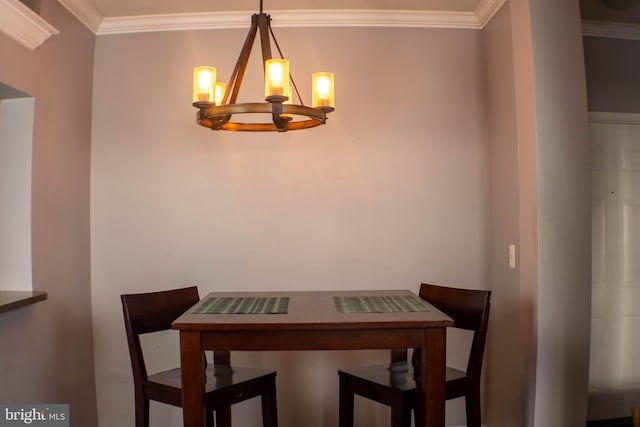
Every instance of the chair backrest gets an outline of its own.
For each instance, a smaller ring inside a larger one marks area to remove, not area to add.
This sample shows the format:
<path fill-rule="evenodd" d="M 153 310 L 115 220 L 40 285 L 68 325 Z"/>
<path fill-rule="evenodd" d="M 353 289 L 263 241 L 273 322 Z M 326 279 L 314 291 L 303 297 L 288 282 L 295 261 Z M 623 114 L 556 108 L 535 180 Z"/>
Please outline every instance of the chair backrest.
<path fill-rule="evenodd" d="M 199 294 L 196 286 L 155 292 L 121 295 L 121 299 L 126 332 L 134 378 L 135 382 L 148 379 L 139 335 L 154 332 L 171 329 L 172 322 L 199 301 Z"/>
<path fill-rule="evenodd" d="M 489 316 L 491 291 L 487 290 L 475 290 L 455 288 L 429 284 L 421 284 L 419 296 L 453 319 L 455 328 L 459 328 L 474 331 L 472 343 L 466 372 L 468 377 L 475 381 L 480 381 L 480 377 L 485 347 Z"/>

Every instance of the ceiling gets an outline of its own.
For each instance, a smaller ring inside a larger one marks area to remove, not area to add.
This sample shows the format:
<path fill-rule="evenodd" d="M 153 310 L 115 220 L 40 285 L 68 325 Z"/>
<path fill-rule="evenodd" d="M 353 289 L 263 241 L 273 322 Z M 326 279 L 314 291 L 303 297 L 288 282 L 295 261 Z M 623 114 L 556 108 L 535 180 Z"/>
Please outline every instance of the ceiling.
<path fill-rule="evenodd" d="M 158 15 L 184 13 L 213 12 L 240 11 L 258 11 L 260 7 L 260 0 L 236 0 L 227 2 L 207 0 L 88 0 L 104 18 L 111 18 L 146 15 Z M 320 2 L 316 0 L 264 0 L 263 7 L 265 12 L 277 10 L 351 9 L 356 10 L 397 10 L 443 12 L 473 12 L 482 0 L 324 0 Z"/>
<path fill-rule="evenodd" d="M 320 3 L 316 0 L 263 0 L 263 7 L 265 12 L 280 10 L 375 10 L 421 11 L 439 13 L 475 12 L 486 0 L 324 0 Z M 261 0 L 235 0 L 231 2 L 208 0 L 83 0 L 91 4 L 103 18 L 116 18 L 155 15 L 171 15 L 185 13 L 244 11 L 259 11 Z M 640 24 L 640 0 L 579 0 L 582 18 L 586 20 L 616 22 L 630 24 Z M 623 9 L 613 9 L 606 6 L 606 2 L 617 4 L 631 4 L 631 6 Z"/>
<path fill-rule="evenodd" d="M 482 29 L 507 0 L 324 0 L 320 3 L 316 0 L 235 0 L 231 2 L 203 0 L 57 0 L 95 34 L 107 34 L 194 29 L 229 28 L 243 28 L 246 24 L 246 13 L 258 12 L 262 3 L 265 13 L 278 13 L 278 22 L 285 26 L 392 26 L 475 29 Z M 579 0 L 584 35 L 591 36 L 640 40 L 640 0 Z M 0 25 L 0 30 L 29 48 L 34 49 L 50 36 L 57 34 L 57 30 L 43 20 L 34 20 L 14 5 L 16 0 L 0 0 L 0 13 L 6 22 L 17 22 L 21 25 Z M 39 0 L 19 0 L 29 7 L 39 6 Z"/>

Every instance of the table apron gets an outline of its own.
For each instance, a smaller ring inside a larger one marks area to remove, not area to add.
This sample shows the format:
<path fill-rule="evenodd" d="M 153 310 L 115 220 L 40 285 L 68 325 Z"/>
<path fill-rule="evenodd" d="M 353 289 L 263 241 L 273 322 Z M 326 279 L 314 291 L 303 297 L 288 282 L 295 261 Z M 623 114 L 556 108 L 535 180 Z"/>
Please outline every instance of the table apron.
<path fill-rule="evenodd" d="M 201 333 L 201 345 L 204 350 L 268 351 L 291 350 L 345 350 L 402 348 L 425 347 L 425 329 L 395 329 L 383 330 L 379 329 L 357 330 L 336 330 L 332 331 L 320 330 L 290 331 L 214 331 Z"/>

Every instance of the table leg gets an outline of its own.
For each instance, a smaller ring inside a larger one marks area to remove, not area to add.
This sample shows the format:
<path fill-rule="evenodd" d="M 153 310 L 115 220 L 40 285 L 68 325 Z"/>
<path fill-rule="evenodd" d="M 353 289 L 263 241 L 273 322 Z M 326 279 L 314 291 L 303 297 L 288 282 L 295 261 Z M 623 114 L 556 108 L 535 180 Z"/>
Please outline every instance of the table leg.
<path fill-rule="evenodd" d="M 444 427 L 445 423 L 446 377 L 445 378 L 446 367 L 446 328 L 429 328 L 425 330 L 425 346 L 422 352 L 422 361 L 423 372 L 421 384 L 422 388 L 420 397 L 423 403 L 424 412 L 421 414 L 423 418 L 422 426 L 427 427 Z"/>
<path fill-rule="evenodd" d="M 180 331 L 180 349 L 181 359 L 182 381 L 183 422 L 185 427 L 203 427 L 205 424 L 205 412 L 206 410 L 204 396 L 204 378 L 203 353 L 201 347 L 201 337 L 199 332 Z"/>

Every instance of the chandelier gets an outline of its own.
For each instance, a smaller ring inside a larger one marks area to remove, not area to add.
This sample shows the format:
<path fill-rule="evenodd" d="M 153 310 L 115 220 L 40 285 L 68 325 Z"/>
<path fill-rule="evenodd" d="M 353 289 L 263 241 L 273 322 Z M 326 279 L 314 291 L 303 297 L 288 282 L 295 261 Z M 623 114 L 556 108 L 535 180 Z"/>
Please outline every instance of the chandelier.
<path fill-rule="evenodd" d="M 274 131 L 283 132 L 315 127 L 326 122 L 326 115 L 334 110 L 334 74 L 327 72 L 320 72 L 312 74 L 312 106 L 304 106 L 297 87 L 289 71 L 289 63 L 284 57 L 271 28 L 271 17 L 263 12 L 262 0 L 260 0 L 260 12 L 252 15 L 251 24 L 249 31 L 228 84 L 217 81 L 217 69 L 210 66 L 202 66 L 194 68 L 193 81 L 193 106 L 197 108 L 197 121 L 199 125 L 215 130 L 242 131 Z M 260 38 L 264 72 L 265 102 L 237 103 L 237 98 L 257 33 L 261 34 Z M 232 120 L 234 116 L 244 114 L 261 115 L 262 121 L 251 121 L 241 122 Z M 272 38 L 280 58 L 272 58 L 271 40 Z M 293 103 L 294 93 L 300 104 Z"/>

